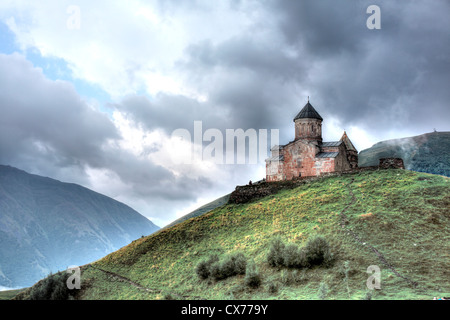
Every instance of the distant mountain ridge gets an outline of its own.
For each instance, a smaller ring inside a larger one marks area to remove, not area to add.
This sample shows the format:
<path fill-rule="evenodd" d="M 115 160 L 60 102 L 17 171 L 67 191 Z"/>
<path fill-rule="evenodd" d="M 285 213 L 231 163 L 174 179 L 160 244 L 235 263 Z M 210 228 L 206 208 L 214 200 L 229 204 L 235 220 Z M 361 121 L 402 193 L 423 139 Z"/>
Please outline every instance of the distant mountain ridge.
<path fill-rule="evenodd" d="M 450 176 L 450 132 L 434 132 L 421 135 L 405 138 L 382 141 L 375 144 L 370 148 L 363 150 L 359 153 L 359 167 L 378 165 L 379 159 L 387 157 L 398 157 L 404 159 L 405 168 L 411 170 L 421 172 Z"/>
<path fill-rule="evenodd" d="M 206 204 L 187 214 L 179 218 L 165 226 L 161 229 L 161 230 L 169 228 L 177 224 L 189 219 L 200 216 L 227 203 L 229 199 L 230 195 L 231 194 L 226 195 L 218 198 Z"/>
<path fill-rule="evenodd" d="M 19 287 L 28 286 L 52 272 L 65 269 L 71 265 L 81 265 L 98 259 L 128 244 L 139 237 L 149 235 L 160 228 L 125 204 L 76 184 L 62 182 L 49 178 L 31 174 L 13 167 L 0 164 L 0 285 L 7 287 Z"/>

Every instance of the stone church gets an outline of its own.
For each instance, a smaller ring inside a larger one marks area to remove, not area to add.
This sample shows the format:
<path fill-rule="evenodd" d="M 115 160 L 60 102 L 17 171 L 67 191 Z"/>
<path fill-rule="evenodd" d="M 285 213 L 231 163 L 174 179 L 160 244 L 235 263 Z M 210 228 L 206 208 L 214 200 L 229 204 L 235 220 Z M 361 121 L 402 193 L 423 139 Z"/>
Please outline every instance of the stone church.
<path fill-rule="evenodd" d="M 322 142 L 322 123 L 323 119 L 310 103 L 308 98 L 308 102 L 293 120 L 295 124 L 295 139 L 285 145 L 274 146 L 271 150 L 272 154 L 270 158 L 266 159 L 266 181 L 273 181 L 290 180 L 300 177 L 318 176 L 324 173 L 335 172 L 350 170 L 357 167 L 358 161 L 358 152 L 344 131 L 343 135 L 339 141 Z"/>

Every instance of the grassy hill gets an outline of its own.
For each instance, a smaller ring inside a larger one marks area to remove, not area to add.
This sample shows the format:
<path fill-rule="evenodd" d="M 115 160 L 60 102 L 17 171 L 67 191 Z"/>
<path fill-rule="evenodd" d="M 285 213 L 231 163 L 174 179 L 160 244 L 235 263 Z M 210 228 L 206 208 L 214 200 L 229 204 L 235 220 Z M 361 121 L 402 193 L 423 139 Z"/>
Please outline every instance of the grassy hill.
<path fill-rule="evenodd" d="M 363 150 L 359 153 L 359 167 L 370 166 L 377 166 L 380 158 L 393 157 L 403 158 L 406 169 L 423 172 L 450 176 L 450 132 L 434 132 L 412 137 L 382 141 L 377 143 L 370 148 Z"/>
<path fill-rule="evenodd" d="M 392 169 L 361 172 L 303 182 L 296 187 L 249 203 L 236 205 L 227 204 L 149 236 L 139 239 L 96 262 L 82 267 L 81 289 L 75 294 L 76 299 L 316 299 L 362 299 L 367 297 L 367 267 L 377 264 L 381 270 L 381 289 L 373 292 L 371 299 L 431 299 L 435 296 L 450 296 L 448 261 L 450 252 L 449 212 L 450 198 L 449 177 Z M 334 258 L 330 264 L 299 268 L 273 267 L 268 262 L 267 256 L 274 238 L 303 247 L 315 236 L 325 237 Z M 222 280 L 200 279 L 194 270 L 200 262 L 215 254 L 221 258 L 234 253 L 243 253 L 249 264 L 253 261 L 262 280 L 260 287 L 251 288 L 245 284 L 245 275 L 232 276 Z M 31 294 L 29 289 L 16 298 L 26 299 Z"/>

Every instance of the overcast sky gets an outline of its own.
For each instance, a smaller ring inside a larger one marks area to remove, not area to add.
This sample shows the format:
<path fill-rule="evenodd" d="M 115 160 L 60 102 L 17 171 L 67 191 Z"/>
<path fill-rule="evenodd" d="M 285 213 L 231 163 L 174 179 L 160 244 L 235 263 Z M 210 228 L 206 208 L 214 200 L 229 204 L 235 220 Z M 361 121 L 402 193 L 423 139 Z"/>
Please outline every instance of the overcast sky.
<path fill-rule="evenodd" d="M 294 138 L 293 119 L 310 97 L 310 102 L 322 116 L 324 141 L 340 140 L 344 128 L 359 152 L 379 141 L 450 129 L 450 2 L 446 0 L 411 1 L 263 0 L 182 1 L 178 0 L 142 1 L 33 1 L 1 0 L 0 5 L 0 164 L 11 165 L 30 172 L 80 184 L 128 204 L 161 227 L 202 204 L 232 191 L 236 185 L 262 179 L 266 172 L 263 158 L 256 164 L 219 164 L 208 161 L 196 161 L 191 164 L 180 164 L 177 159 L 190 144 L 171 137 L 175 129 L 188 129 L 193 135 L 194 121 L 202 121 L 202 130 L 217 129 L 225 135 L 225 129 L 278 129 L 281 145 Z M 371 4 L 380 7 L 380 29 L 369 29 L 366 23 L 371 14 L 365 11 Z"/>

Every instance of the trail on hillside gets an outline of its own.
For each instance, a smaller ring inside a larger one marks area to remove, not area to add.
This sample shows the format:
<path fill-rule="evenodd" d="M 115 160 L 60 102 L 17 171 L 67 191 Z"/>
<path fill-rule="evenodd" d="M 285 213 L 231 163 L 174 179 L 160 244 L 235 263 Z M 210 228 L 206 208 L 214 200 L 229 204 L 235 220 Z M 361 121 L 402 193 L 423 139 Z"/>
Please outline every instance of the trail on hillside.
<path fill-rule="evenodd" d="M 120 281 L 125 282 L 139 289 L 148 293 L 163 294 L 169 295 L 173 297 L 173 298 L 182 299 L 205 300 L 207 299 L 198 296 L 182 295 L 177 293 L 164 291 L 164 290 L 152 288 L 145 287 L 134 281 L 128 278 L 113 272 L 105 270 L 91 264 L 87 265 L 106 274 L 111 277 L 115 278 Z"/>
<path fill-rule="evenodd" d="M 340 220 L 341 227 L 345 230 L 344 231 L 351 235 L 354 239 L 356 241 L 360 244 L 370 249 L 379 259 L 383 264 L 393 272 L 396 276 L 405 280 L 415 288 L 419 285 L 417 282 L 404 275 L 400 274 L 394 267 L 393 265 L 389 263 L 383 254 L 377 249 L 365 241 L 362 241 L 361 237 L 348 227 L 347 226 L 349 220 L 345 213 L 356 201 L 356 198 L 350 186 L 354 181 L 353 177 L 350 182 L 346 186 L 350 195 L 350 200 L 348 204 L 347 204 L 340 213 L 341 222 Z"/>

